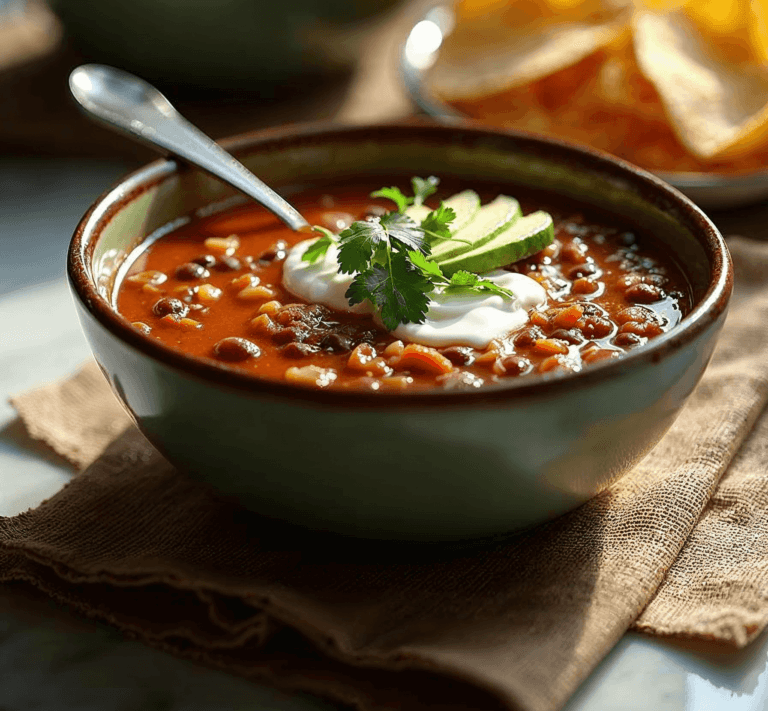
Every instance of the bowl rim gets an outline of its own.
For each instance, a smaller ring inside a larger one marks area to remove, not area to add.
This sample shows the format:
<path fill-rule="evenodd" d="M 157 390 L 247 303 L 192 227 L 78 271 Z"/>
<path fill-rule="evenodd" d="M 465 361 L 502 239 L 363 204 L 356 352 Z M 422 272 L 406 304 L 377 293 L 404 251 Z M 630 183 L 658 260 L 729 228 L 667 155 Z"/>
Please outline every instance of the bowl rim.
<path fill-rule="evenodd" d="M 515 398 L 549 396 L 602 382 L 645 364 L 659 362 L 701 334 L 726 311 L 733 284 L 732 265 L 726 244 L 716 226 L 692 201 L 651 173 L 600 151 L 564 141 L 517 130 L 408 121 L 372 125 L 346 126 L 325 122 L 299 124 L 250 132 L 221 140 L 222 146 L 239 156 L 289 145 L 379 140 L 384 136 L 401 140 L 418 138 L 446 144 L 454 140 L 510 142 L 530 153 L 576 161 L 580 169 L 613 174 L 630 183 L 635 191 L 674 207 L 696 235 L 707 254 L 711 277 L 705 293 L 676 327 L 618 358 L 592 364 L 582 371 L 517 377 L 470 391 L 434 389 L 411 392 L 372 392 L 361 390 L 323 390 L 255 376 L 226 365 L 193 357 L 146 336 L 135 328 L 101 295 L 89 275 L 88 261 L 103 229 L 119 212 L 147 190 L 171 178 L 175 174 L 199 170 L 170 159 L 159 159 L 130 173 L 96 199 L 76 227 L 67 253 L 67 275 L 76 300 L 93 318 L 119 340 L 148 357 L 192 377 L 256 396 L 286 397 L 325 406 L 394 407 L 496 404 Z"/>

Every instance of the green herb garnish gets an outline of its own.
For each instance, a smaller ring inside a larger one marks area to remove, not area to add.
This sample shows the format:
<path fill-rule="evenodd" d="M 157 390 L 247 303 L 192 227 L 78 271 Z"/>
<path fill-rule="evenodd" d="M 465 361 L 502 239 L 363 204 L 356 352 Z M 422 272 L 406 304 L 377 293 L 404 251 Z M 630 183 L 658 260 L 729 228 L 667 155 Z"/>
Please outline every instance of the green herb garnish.
<path fill-rule="evenodd" d="M 434 287 L 439 286 L 443 287 L 446 292 L 475 294 L 481 292 L 492 293 L 510 299 L 514 299 L 514 293 L 508 289 L 497 284 L 491 280 L 485 279 L 474 273 L 461 270 L 456 272 L 449 277 L 445 276 L 438 265 L 434 262 L 425 258 L 420 252 L 411 252 L 410 256 L 412 263 L 420 269 L 430 280 Z"/>
<path fill-rule="evenodd" d="M 403 212 L 411 205 L 421 206 L 427 198 L 436 192 L 440 180 L 433 175 L 425 179 L 417 177 L 411 179 L 412 189 L 414 193 L 414 197 L 407 197 L 398 187 L 386 187 L 372 193 L 370 197 L 379 197 L 389 199 L 396 203 L 398 212 Z"/>
<path fill-rule="evenodd" d="M 400 323 L 424 323 L 430 298 L 427 294 L 433 290 L 431 280 L 411 264 L 408 251 L 391 251 L 387 248 L 385 264 L 376 263 L 357 274 L 345 295 L 351 306 L 369 299 L 380 311 L 381 320 L 388 330 L 395 330 Z"/>
<path fill-rule="evenodd" d="M 312 263 L 316 262 L 324 256 L 331 245 L 336 244 L 336 237 L 331 231 L 321 226 L 313 226 L 312 230 L 321 233 L 323 236 L 318 239 L 308 247 L 302 256 L 302 260 Z"/>
<path fill-rule="evenodd" d="M 429 259 L 432 243 L 452 238 L 449 224 L 457 218 L 454 210 L 441 204 L 437 209 L 430 211 L 419 225 L 404 212 L 412 205 L 422 206 L 424 200 L 436 192 L 439 181 L 436 177 L 422 178 L 412 178 L 413 197 L 406 196 L 398 187 L 386 187 L 371 193 L 371 197 L 385 198 L 393 201 L 398 209 L 381 216 L 355 222 L 337 236 L 321 226 L 312 228 L 323 235 L 305 251 L 302 260 L 314 263 L 323 257 L 332 245 L 338 246 L 339 273 L 353 274 L 354 278 L 345 295 L 351 306 L 369 300 L 378 310 L 384 326 L 391 331 L 400 324 L 424 322 L 430 301 L 429 294 L 436 288 L 465 293 L 494 293 L 506 298 L 515 298 L 512 292 L 471 272 L 458 271 L 449 278 L 445 276 L 438 265 Z"/>

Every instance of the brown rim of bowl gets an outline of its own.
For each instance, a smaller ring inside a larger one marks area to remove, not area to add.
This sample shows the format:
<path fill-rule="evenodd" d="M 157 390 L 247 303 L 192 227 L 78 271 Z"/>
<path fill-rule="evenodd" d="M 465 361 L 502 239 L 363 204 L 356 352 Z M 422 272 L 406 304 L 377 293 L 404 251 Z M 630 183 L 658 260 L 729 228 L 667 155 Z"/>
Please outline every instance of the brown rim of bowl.
<path fill-rule="evenodd" d="M 262 379 L 237 370 L 188 356 L 144 335 L 130 325 L 99 293 L 88 277 L 87 261 L 101 231 L 116 213 L 148 188 L 161 182 L 182 169 L 172 160 L 155 161 L 132 173 L 98 198 L 77 226 L 68 251 L 67 273 L 74 292 L 85 309 L 106 329 L 133 348 L 166 365 L 196 377 L 252 394 L 288 397 L 325 405 L 392 406 L 496 403 L 512 397 L 554 395 L 561 391 L 584 387 L 623 373 L 641 364 L 658 362 L 701 333 L 725 312 L 732 288 L 732 266 L 725 242 L 715 226 L 698 207 L 676 190 L 648 172 L 599 151 L 520 131 L 409 122 L 356 127 L 342 127 L 327 123 L 314 123 L 252 132 L 224 140 L 221 144 L 237 155 L 246 155 L 262 147 L 279 148 L 281 144 L 304 145 L 331 140 L 358 141 L 416 139 L 427 142 L 510 142 L 522 147 L 526 154 L 579 164 L 584 169 L 628 181 L 639 195 L 656 204 L 674 211 L 677 218 L 702 237 L 713 275 L 705 294 L 678 326 L 619 358 L 593 364 L 583 371 L 517 378 L 471 391 L 454 392 L 437 389 L 417 392 L 385 392 L 318 390 L 281 381 Z"/>

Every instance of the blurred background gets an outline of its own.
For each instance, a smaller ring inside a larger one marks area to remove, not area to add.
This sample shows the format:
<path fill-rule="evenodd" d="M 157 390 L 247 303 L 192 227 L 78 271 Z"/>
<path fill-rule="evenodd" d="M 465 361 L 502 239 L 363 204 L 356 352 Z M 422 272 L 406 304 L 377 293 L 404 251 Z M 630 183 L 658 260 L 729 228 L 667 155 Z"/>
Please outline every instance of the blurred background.
<path fill-rule="evenodd" d="M 266 126 L 311 119 L 354 121 L 394 118 L 408 113 L 408 103 L 397 81 L 397 46 L 416 7 L 397 0 L 51 0 L 0 0 L 0 155 L 118 156 L 139 162 L 154 157 L 149 150 L 131 144 L 88 121 L 78 113 L 68 95 L 66 79 L 73 66 L 90 61 L 119 66 L 157 84 L 188 118 L 216 138 Z"/>

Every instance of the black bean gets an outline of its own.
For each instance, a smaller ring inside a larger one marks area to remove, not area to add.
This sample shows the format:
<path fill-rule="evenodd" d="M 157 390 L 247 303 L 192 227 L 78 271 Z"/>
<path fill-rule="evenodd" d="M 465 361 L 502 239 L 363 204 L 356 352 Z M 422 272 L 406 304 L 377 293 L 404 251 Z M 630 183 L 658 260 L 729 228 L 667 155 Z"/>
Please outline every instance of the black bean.
<path fill-rule="evenodd" d="M 608 336 L 614 329 L 614 324 L 607 319 L 597 316 L 585 318 L 585 325 L 581 328 L 582 332 L 587 339 L 599 339 Z"/>
<path fill-rule="evenodd" d="M 306 329 L 302 329 L 295 326 L 289 326 L 281 329 L 272 334 L 272 340 L 278 344 L 283 344 L 293 342 L 303 341 L 307 334 Z"/>
<path fill-rule="evenodd" d="M 465 366 L 471 364 L 476 357 L 472 348 L 464 346 L 452 346 L 443 349 L 439 352 L 455 365 Z"/>
<path fill-rule="evenodd" d="M 606 313 L 604 309 L 596 303 L 588 301 L 578 301 L 577 304 L 581 307 L 582 311 L 585 316 L 604 316 Z"/>
<path fill-rule="evenodd" d="M 201 280 L 210 277 L 210 272 L 203 266 L 194 262 L 188 262 L 177 267 L 175 271 L 175 275 L 177 279 L 186 281 Z"/>
<path fill-rule="evenodd" d="M 530 347 L 534 345 L 535 341 L 546 337 L 541 328 L 534 326 L 523 330 L 514 338 L 513 342 L 516 347 Z"/>
<path fill-rule="evenodd" d="M 159 317 L 163 317 L 170 314 L 185 318 L 189 310 L 187 305 L 178 299 L 169 297 L 163 297 L 156 302 L 152 308 L 152 312 Z"/>
<path fill-rule="evenodd" d="M 226 337 L 215 344 L 213 349 L 216 356 L 222 360 L 231 361 L 242 361 L 251 358 L 259 357 L 262 354 L 260 348 L 253 342 L 243 338 L 237 337 Z"/>
<path fill-rule="evenodd" d="M 297 359 L 309 356 L 313 353 L 317 352 L 317 347 L 309 345 L 305 343 L 297 342 L 291 342 L 281 348 L 281 352 L 285 357 Z"/>
<path fill-rule="evenodd" d="M 259 256 L 259 260 L 262 262 L 271 262 L 275 260 L 281 260 L 286 257 L 287 249 L 287 243 L 281 240 L 273 244 L 273 245 Z"/>
<path fill-rule="evenodd" d="M 228 272 L 240 270 L 242 266 L 240 260 L 233 256 L 221 256 L 214 267 L 215 270 L 221 272 Z"/>
<path fill-rule="evenodd" d="M 501 358 L 500 365 L 504 368 L 505 374 L 512 375 L 520 375 L 529 371 L 533 365 L 525 358 L 515 355 L 511 355 Z"/>
<path fill-rule="evenodd" d="M 612 342 L 617 346 L 630 347 L 644 343 L 647 339 L 634 333 L 628 332 L 624 332 L 616 335 Z"/>
<path fill-rule="evenodd" d="M 192 262 L 202 266 L 208 269 L 215 267 L 217 260 L 215 256 L 210 254 L 203 254 L 191 260 Z"/>
<path fill-rule="evenodd" d="M 345 335 L 335 332 L 331 332 L 322 336 L 318 345 L 323 349 L 332 351 L 335 353 L 343 353 L 351 351 L 355 346 L 353 339 Z"/>
<path fill-rule="evenodd" d="M 622 324 L 632 321 L 641 322 L 651 322 L 660 325 L 664 325 L 664 319 L 652 310 L 643 306 L 632 306 L 624 309 L 617 313 L 615 319 L 617 323 Z"/>
<path fill-rule="evenodd" d="M 554 331 L 550 337 L 562 340 L 572 345 L 582 344 L 586 340 L 583 334 L 578 329 L 572 328 L 574 329 L 559 329 Z"/>
<path fill-rule="evenodd" d="M 626 299 L 633 303 L 651 303 L 662 300 L 665 295 L 663 290 L 657 286 L 651 284 L 639 283 L 631 286 L 626 289 L 624 293 Z"/>
<path fill-rule="evenodd" d="M 597 266 L 592 262 L 587 262 L 571 269 L 568 273 L 568 277 L 572 280 L 596 274 L 598 270 Z"/>

